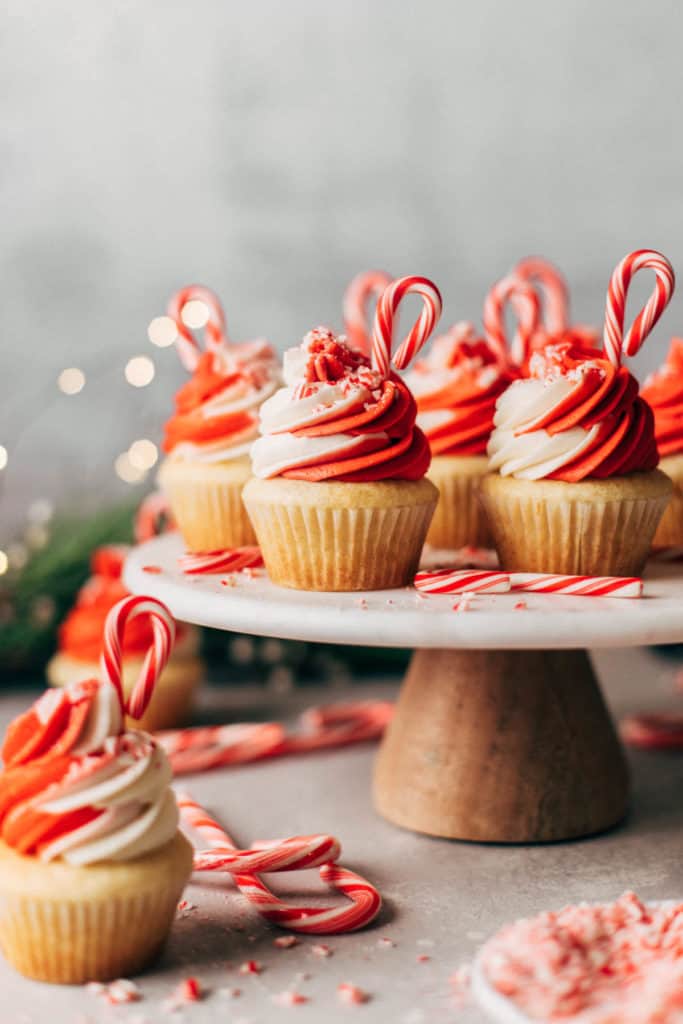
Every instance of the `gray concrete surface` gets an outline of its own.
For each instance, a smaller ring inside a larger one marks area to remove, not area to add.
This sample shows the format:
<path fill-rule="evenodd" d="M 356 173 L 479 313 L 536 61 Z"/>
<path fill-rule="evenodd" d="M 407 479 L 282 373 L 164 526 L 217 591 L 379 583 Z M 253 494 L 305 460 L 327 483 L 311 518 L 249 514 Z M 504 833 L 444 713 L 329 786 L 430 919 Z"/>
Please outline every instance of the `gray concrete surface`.
<path fill-rule="evenodd" d="M 195 974 L 209 991 L 205 1000 L 170 1018 L 189 1023 L 264 1024 L 289 1018 L 313 1022 L 365 1021 L 369 1022 L 482 1024 L 483 1019 L 476 1007 L 454 1008 L 447 979 L 456 967 L 470 958 L 481 941 L 506 920 L 581 899 L 611 899 L 630 886 L 647 898 L 680 897 L 683 893 L 681 850 L 683 755 L 633 755 L 634 795 L 632 812 L 624 824 L 608 834 L 584 841 L 540 847 L 495 847 L 436 840 L 397 830 L 374 815 L 368 794 L 373 748 L 362 747 L 311 757 L 287 759 L 187 778 L 183 784 L 230 827 L 238 841 L 325 830 L 341 837 L 345 863 L 366 874 L 381 890 L 386 904 L 378 923 L 361 934 L 323 939 L 334 951 L 329 959 L 317 959 L 309 949 L 316 940 L 303 937 L 301 945 L 286 951 L 272 947 L 277 931 L 246 912 L 242 899 L 220 878 L 191 885 L 186 896 L 197 909 L 180 914 L 161 964 L 139 980 L 145 999 L 132 1006 L 105 1007 L 85 990 L 53 987 L 27 982 L 0 962 L 0 987 L 3 993 L 1 1024 L 153 1024 L 169 1018 L 160 1006 L 180 978 Z M 596 661 L 616 713 L 640 707 L 676 707 L 671 664 L 646 651 L 602 652 Z M 346 691 L 313 688 L 276 699 L 254 691 L 206 690 L 201 720 L 271 716 L 284 717 L 315 701 L 345 698 Z M 340 1006 L 335 989 L 339 982 L 350 981 L 371 993 L 371 1001 L 360 1007 Z M 273 1004 L 271 996 L 295 984 L 311 1002 L 287 1010 Z M 352 696 L 392 696 L 395 685 L 388 683 L 354 687 Z M 1 726 L 28 700 L 23 695 L 0 700 Z M 249 957 L 266 965 L 260 977 L 240 978 L 236 968 Z M 283 893 L 302 889 L 300 880 L 276 878 L 273 885 Z M 229 1000 L 219 989 L 236 986 L 243 990 L 239 999 Z M 378 943 L 387 936 L 395 946 Z"/>

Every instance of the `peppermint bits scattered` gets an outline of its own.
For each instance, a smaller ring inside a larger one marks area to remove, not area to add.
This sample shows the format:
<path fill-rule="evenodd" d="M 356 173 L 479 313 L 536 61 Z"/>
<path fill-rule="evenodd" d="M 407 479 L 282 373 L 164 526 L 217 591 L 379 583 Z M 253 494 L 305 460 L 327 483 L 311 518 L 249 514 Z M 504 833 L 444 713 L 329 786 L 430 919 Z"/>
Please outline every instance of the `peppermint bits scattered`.
<path fill-rule="evenodd" d="M 369 1001 L 371 997 L 366 991 L 348 982 L 338 984 L 337 993 L 339 1001 L 348 1005 L 358 1005 L 363 1004 Z"/>
<path fill-rule="evenodd" d="M 259 961 L 253 960 L 249 960 L 242 963 L 239 968 L 239 974 L 244 976 L 255 975 L 260 975 L 263 970 L 263 966 Z"/>

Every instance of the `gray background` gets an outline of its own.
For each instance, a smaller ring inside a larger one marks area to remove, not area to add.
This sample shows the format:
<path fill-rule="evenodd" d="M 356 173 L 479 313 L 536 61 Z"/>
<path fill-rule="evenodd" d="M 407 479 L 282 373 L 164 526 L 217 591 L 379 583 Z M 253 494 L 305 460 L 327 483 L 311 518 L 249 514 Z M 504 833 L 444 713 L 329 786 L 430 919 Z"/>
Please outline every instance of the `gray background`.
<path fill-rule="evenodd" d="M 599 323 L 610 269 L 627 250 L 644 245 L 661 248 L 680 269 L 683 151 L 680 123 L 682 6 L 673 0 L 465 2 L 252 2 L 145 0 L 122 2 L 9 0 L 0 46 L 2 242 L 0 443 L 9 448 L 10 464 L 0 475 L 0 542 L 14 530 L 30 502 L 44 496 L 84 507 L 131 492 L 113 473 L 113 458 L 139 436 L 157 438 L 182 372 L 173 351 L 153 349 L 145 330 L 175 287 L 196 279 L 213 286 L 222 294 L 235 337 L 265 334 L 283 348 L 318 321 L 339 322 L 341 293 L 352 273 L 369 266 L 432 275 L 444 291 L 447 318 L 478 318 L 486 288 L 522 254 L 541 251 L 561 264 L 571 283 L 577 319 Z M 667 338 L 683 320 L 680 296 L 636 366 L 639 373 L 661 358 Z M 158 372 L 149 388 L 134 390 L 124 382 L 123 367 L 131 355 L 152 355 Z M 59 370 L 76 365 L 89 379 L 81 395 L 67 399 L 54 385 Z"/>

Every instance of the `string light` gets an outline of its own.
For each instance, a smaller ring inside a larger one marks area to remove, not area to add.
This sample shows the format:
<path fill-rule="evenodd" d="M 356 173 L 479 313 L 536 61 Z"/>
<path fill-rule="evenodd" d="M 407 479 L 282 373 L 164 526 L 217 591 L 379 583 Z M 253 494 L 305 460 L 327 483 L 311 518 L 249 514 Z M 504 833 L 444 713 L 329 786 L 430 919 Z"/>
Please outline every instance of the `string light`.
<path fill-rule="evenodd" d="M 137 356 L 130 359 L 126 365 L 124 373 L 127 381 L 132 386 L 140 388 L 147 386 L 153 379 L 155 375 L 155 367 L 152 359 L 146 356 Z"/>
<path fill-rule="evenodd" d="M 4 446 L 0 445 L 0 471 L 4 469 L 7 465 L 8 461 L 8 451 Z"/>
<path fill-rule="evenodd" d="M 156 463 L 158 459 L 158 450 L 156 445 L 149 439 L 140 439 L 133 442 L 128 450 L 128 458 L 131 465 L 137 470 L 146 471 L 152 468 Z"/>
<path fill-rule="evenodd" d="M 178 335 L 177 327 L 175 322 L 171 317 L 165 316 L 161 316 L 153 319 L 150 323 L 147 330 L 148 337 L 151 343 L 160 348 L 171 346 L 175 341 Z"/>
<path fill-rule="evenodd" d="M 198 299 L 188 300 L 183 307 L 181 313 L 181 319 L 186 326 L 192 329 L 199 329 L 204 327 L 207 323 L 209 319 L 210 313 L 209 309 L 205 303 Z"/>
<path fill-rule="evenodd" d="M 7 553 L 1 550 L 0 551 L 0 575 L 4 575 L 7 571 L 9 567 L 9 559 Z"/>
<path fill-rule="evenodd" d="M 142 481 L 146 474 L 145 470 L 141 470 L 131 463 L 128 452 L 124 452 L 117 457 L 114 464 L 115 471 L 118 477 L 124 482 L 130 484 L 134 484 Z"/>
<path fill-rule="evenodd" d="M 79 368 L 71 367 L 63 370 L 59 375 L 57 381 L 58 388 L 66 395 L 72 396 L 77 394 L 84 388 L 86 381 L 85 374 Z"/>

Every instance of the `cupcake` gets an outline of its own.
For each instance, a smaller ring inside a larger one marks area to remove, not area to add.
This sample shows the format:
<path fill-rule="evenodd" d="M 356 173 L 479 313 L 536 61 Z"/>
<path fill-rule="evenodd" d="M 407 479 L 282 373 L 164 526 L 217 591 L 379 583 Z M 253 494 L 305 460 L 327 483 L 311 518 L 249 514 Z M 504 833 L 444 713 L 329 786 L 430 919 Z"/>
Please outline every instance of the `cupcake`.
<path fill-rule="evenodd" d="M 410 277 L 393 282 L 381 296 L 375 320 L 372 361 L 327 328 L 316 328 L 284 356 L 284 387 L 261 407 L 261 438 L 251 447 L 253 477 L 242 492 L 270 577 L 277 584 L 298 589 L 330 591 L 376 590 L 407 585 L 413 578 L 439 493 L 425 475 L 430 463 L 429 444 L 416 423 L 416 404 L 406 384 L 391 371 L 394 319 L 402 297 L 411 292 L 421 295 L 424 305 L 420 317 L 392 358 L 395 368 L 404 369 L 429 336 L 440 313 L 441 301 L 437 288 L 424 278 Z"/>
<path fill-rule="evenodd" d="M 683 547 L 683 338 L 673 338 L 664 365 L 647 379 L 642 389 L 643 397 L 653 409 L 655 425 L 655 435 L 660 458 L 659 468 L 672 480 L 674 490 L 671 501 L 657 529 L 653 542 L 655 548 Z"/>
<path fill-rule="evenodd" d="M 616 268 L 608 290 L 604 350 L 575 349 L 566 341 L 534 354 L 529 361 L 530 378 L 514 381 L 498 400 L 493 431 L 488 448 L 492 473 L 483 481 L 482 496 L 502 566 L 507 570 L 594 575 L 638 575 L 642 571 L 656 528 L 671 497 L 672 483 L 659 469 L 652 410 L 639 393 L 636 380 L 620 362 L 623 355 L 634 355 L 665 308 L 672 294 L 674 278 L 671 266 L 662 255 L 646 250 L 629 254 Z M 657 289 L 624 338 L 623 328 L 625 297 L 633 273 L 648 266 L 656 271 Z"/>
<path fill-rule="evenodd" d="M 8 728 L 2 752 L 4 769 L 0 777 L 0 948 L 11 965 L 28 977 L 46 982 L 77 984 L 92 980 L 103 981 L 139 972 L 157 955 L 170 931 L 178 900 L 192 870 L 192 848 L 178 830 L 178 810 L 170 785 L 171 769 L 165 753 L 147 733 L 125 729 L 119 694 L 113 685 L 93 679 L 46 693 Z"/>
<path fill-rule="evenodd" d="M 165 426 L 164 447 L 167 456 L 160 468 L 158 481 L 169 500 L 173 514 L 188 550 L 193 552 L 234 548 L 255 543 L 254 533 L 241 500 L 241 491 L 250 474 L 249 449 L 258 434 L 258 410 L 263 401 L 273 394 L 278 384 L 277 360 L 271 346 L 262 340 L 240 343 L 228 343 L 222 309 L 216 296 L 207 289 L 194 286 L 182 290 L 171 301 L 169 311 L 178 332 L 176 342 L 181 361 L 193 376 L 176 394 L 174 414 Z M 209 316 L 205 329 L 206 348 L 203 352 L 182 318 L 189 303 L 200 303 Z"/>
<path fill-rule="evenodd" d="M 58 650 L 48 663 L 46 671 L 49 684 L 60 687 L 97 676 L 105 620 L 111 608 L 128 594 L 121 580 L 122 567 L 128 549 L 125 545 L 100 547 L 93 554 L 91 561 L 92 575 L 78 593 L 75 604 L 60 626 L 58 633 Z M 199 634 L 195 627 L 179 624 L 176 629 L 176 641 L 168 662 L 158 682 L 155 693 L 139 725 L 150 731 L 180 726 L 188 717 L 194 694 L 204 672 L 204 666 L 198 655 Z M 152 641 L 152 627 L 142 618 L 131 623 L 124 637 L 123 686 L 125 693 L 129 693 L 141 670 L 146 653 Z"/>

